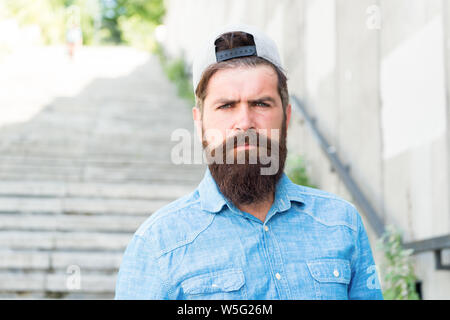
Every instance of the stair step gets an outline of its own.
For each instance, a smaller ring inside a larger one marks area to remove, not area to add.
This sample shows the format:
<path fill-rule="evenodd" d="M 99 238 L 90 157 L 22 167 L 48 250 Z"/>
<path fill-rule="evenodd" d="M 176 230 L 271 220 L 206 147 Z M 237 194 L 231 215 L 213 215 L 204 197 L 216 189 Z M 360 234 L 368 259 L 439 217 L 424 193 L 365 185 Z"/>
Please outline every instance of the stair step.
<path fill-rule="evenodd" d="M 32 155 L 27 155 L 10 153 L 8 154 L 3 152 L 0 156 L 0 164 L 9 164 L 32 166 L 57 167 L 73 166 L 80 167 L 84 167 L 90 165 L 102 167 L 112 167 L 135 166 L 146 167 L 163 165 L 167 165 L 167 159 L 152 158 L 144 159 L 139 159 L 135 157 L 131 158 L 127 155 L 127 156 L 118 157 L 109 155 L 105 155 L 104 157 L 90 157 L 86 156 L 74 157 L 70 157 L 62 155 L 52 156 L 51 157 Z"/>
<path fill-rule="evenodd" d="M 180 185 L 165 185 L 157 184 L 153 185 L 147 184 L 136 184 L 126 183 L 122 184 L 92 183 L 61 182 L 47 181 L 37 182 L 33 181 L 0 181 L 0 197 L 5 196 L 48 197 L 78 197 L 101 198 L 132 199 L 149 199 L 163 200 L 161 199 L 174 200 L 188 194 L 193 191 L 195 187 L 184 186 Z"/>
<path fill-rule="evenodd" d="M 0 218 L 0 231 L 7 230 L 54 231 L 96 231 L 123 232 L 134 233 L 147 217 L 143 216 L 138 217 L 130 216 L 125 217 L 121 216 L 92 216 L 86 215 L 82 216 L 70 215 L 44 215 L 2 214 Z"/>
<path fill-rule="evenodd" d="M 106 275 L 102 274 L 80 274 L 80 288 L 76 289 L 70 286 L 71 274 L 60 273 L 56 274 L 39 272 L 27 273 L 14 273 L 4 272 L 0 274 L 0 291 L 13 292 L 21 291 L 30 292 L 47 292 L 70 293 L 113 293 L 115 289 L 117 274 Z"/>
<path fill-rule="evenodd" d="M 29 174 L 22 177 L 19 174 L 0 174 L 0 180 L 7 181 L 18 180 L 23 177 L 24 180 L 47 181 L 52 180 L 74 182 L 90 182 L 113 183 L 129 182 L 131 183 L 154 184 L 158 183 L 163 184 L 177 184 L 189 186 L 199 184 L 201 180 L 198 178 L 193 178 L 178 176 L 174 176 L 170 177 L 164 176 L 153 177 L 139 176 L 138 172 L 130 176 L 124 176 L 119 174 L 115 176 L 106 177 L 102 176 L 81 177 L 75 174 L 69 175 L 51 175 Z"/>
<path fill-rule="evenodd" d="M 16 252 L 9 250 L 1 250 L 0 253 L 1 258 L 0 261 L 0 269 L 46 269 L 50 268 L 50 253 L 36 251 L 32 252 Z"/>
<path fill-rule="evenodd" d="M 120 199 L 92 198 L 53 198 L 31 197 L 0 197 L 0 213 L 14 213 L 18 212 L 27 213 L 44 213 L 57 214 L 61 213 L 72 214 L 101 214 L 124 215 L 145 215 L 147 216 L 171 202 L 172 201 L 166 200 Z"/>
<path fill-rule="evenodd" d="M 5 145 L 13 143 L 26 144 L 55 142 L 67 140 L 80 144 L 90 144 L 99 141 L 107 142 L 109 146 L 113 140 L 116 144 L 119 141 L 129 141 L 135 144 L 169 144 L 176 142 L 171 140 L 172 132 L 177 128 L 184 128 L 190 132 L 193 138 L 194 129 L 189 126 L 184 126 L 182 122 L 176 123 L 170 123 L 170 127 L 166 127 L 165 130 L 157 131 L 150 127 L 130 131 L 129 129 L 112 126 L 101 125 L 93 128 L 93 123 L 87 123 L 84 127 L 73 126 L 72 122 L 63 121 L 58 123 L 45 123 L 45 124 L 33 122 L 26 123 L 19 127 L 9 127 L 1 128 L 0 142 Z M 84 118 L 89 115 L 83 114 Z"/>
<path fill-rule="evenodd" d="M 158 182 L 188 184 L 194 185 L 200 183 L 202 176 L 202 171 L 198 170 L 190 170 L 186 168 L 169 167 L 165 170 L 156 167 L 146 168 L 126 168 L 118 169 L 110 168 L 90 167 L 75 169 L 77 168 L 56 168 L 34 167 L 30 168 L 19 166 L 8 166 L 0 165 L 0 179 L 13 180 L 40 180 L 73 181 L 77 182 L 86 181 L 95 181 L 116 183 L 121 182 L 135 182 L 140 181 L 148 183 L 156 183 Z"/>
<path fill-rule="evenodd" d="M 57 144 L 31 144 L 9 143 L 5 141 L 0 141 L 0 150 L 2 155 L 28 156 L 33 157 L 51 157 L 88 158 L 96 157 L 97 158 L 105 158 L 133 159 L 149 161 L 153 161 L 154 157 L 158 161 L 164 161 L 169 164 L 171 160 L 170 156 L 174 146 L 178 146 L 179 141 L 173 142 L 169 145 L 158 148 L 149 146 L 133 147 L 127 146 L 128 142 L 122 142 L 122 146 L 116 145 L 105 146 L 97 145 L 87 145 L 82 143 L 74 144 L 69 141 L 64 141 Z"/>
<path fill-rule="evenodd" d="M 68 292 L 63 294 L 47 292 L 46 293 L 28 292 L 12 292 L 4 293 L 0 291 L 0 300 L 55 300 L 55 299 L 62 300 L 110 300 L 114 299 L 114 292 L 104 293 L 94 293 L 90 292 L 86 293 Z"/>
<path fill-rule="evenodd" d="M 138 141 L 132 138 L 116 140 L 111 140 L 115 137 L 109 137 L 102 139 L 97 139 L 91 136 L 84 139 L 75 139 L 69 136 L 65 138 L 60 136 L 56 139 L 41 140 L 29 141 L 25 140 L 15 141 L 13 145 L 3 141 L 1 145 L 6 146 L 2 148 L 2 152 L 8 152 L 8 150 L 25 150 L 24 154 L 39 154 L 46 150 L 59 153 L 85 152 L 88 153 L 92 152 L 101 153 L 129 154 L 131 156 L 134 154 L 148 155 L 150 159 L 153 155 L 169 155 L 173 147 L 177 145 L 179 141 L 170 142 L 170 133 L 166 141 L 159 143 L 151 143 Z M 96 140 L 87 142 L 88 138 Z M 166 162 L 170 162 L 170 157 L 168 157 Z"/>
<path fill-rule="evenodd" d="M 54 150 L 46 150 L 40 149 L 38 153 L 26 155 L 20 152 L 1 151 L 0 160 L 0 166 L 25 167 L 51 167 L 55 168 L 62 167 L 73 167 L 80 168 L 89 167 L 112 168 L 116 169 L 136 167 L 137 168 L 172 168 L 176 167 L 191 170 L 206 168 L 206 162 L 199 158 L 194 159 L 192 155 L 191 159 L 191 163 L 181 164 L 172 163 L 171 157 L 170 153 L 159 155 L 149 156 L 136 153 L 131 154 L 121 153 L 100 153 L 94 150 L 88 154 L 71 154 L 68 152 L 64 155 L 54 152 Z"/>
<path fill-rule="evenodd" d="M 48 252 L 36 251 L 24 251 L 0 250 L 0 254 L 2 258 L 0 261 L 0 270 L 11 269 L 15 269 L 28 270 L 32 269 L 37 270 L 46 270 L 50 269 L 57 270 L 62 270 L 66 271 L 69 266 L 74 265 L 79 266 L 82 272 L 86 270 L 96 270 L 113 272 L 117 272 L 120 266 L 123 254 L 122 252 L 64 252 L 52 251 Z"/>
<path fill-rule="evenodd" d="M 150 175 L 152 174 L 159 175 L 163 174 L 168 175 L 180 174 L 188 177 L 197 176 L 203 172 L 204 167 L 199 165 L 187 164 L 178 165 L 169 163 L 150 166 L 146 163 L 125 164 L 121 163 L 111 164 L 97 164 L 75 165 L 55 166 L 50 164 L 22 163 L 4 163 L 0 163 L 0 172 L 4 171 L 5 173 L 16 172 L 22 172 L 25 174 L 40 171 L 43 173 L 51 174 L 55 173 L 70 174 L 76 174 L 94 172 L 98 171 L 106 174 L 114 172 L 119 172 L 122 174 L 141 172 L 146 175 Z"/>
<path fill-rule="evenodd" d="M 124 251 L 132 237 L 132 233 L 128 234 L 122 233 L 78 232 L 50 232 L 38 231 L 34 232 L 28 231 L 2 231 L 0 234 L 0 247 L 7 248 L 14 250 L 28 249 L 59 250 L 76 250 L 81 251 L 85 250 L 96 251 L 100 250 L 121 252 Z"/>

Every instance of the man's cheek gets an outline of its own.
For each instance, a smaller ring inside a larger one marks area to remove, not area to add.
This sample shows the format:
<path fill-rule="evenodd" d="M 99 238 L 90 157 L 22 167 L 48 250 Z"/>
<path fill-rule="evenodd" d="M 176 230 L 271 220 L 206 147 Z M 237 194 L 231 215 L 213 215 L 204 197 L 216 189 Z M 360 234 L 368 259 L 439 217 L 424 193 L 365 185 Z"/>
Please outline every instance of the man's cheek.
<path fill-rule="evenodd" d="M 220 145 L 224 140 L 224 135 L 220 130 L 212 128 L 203 131 L 203 140 L 207 142 L 209 148 L 213 149 Z"/>
<path fill-rule="evenodd" d="M 260 141 L 261 139 L 265 139 L 268 141 L 272 140 L 278 143 L 280 141 L 281 135 L 281 129 L 276 128 L 274 129 L 262 129 L 258 130 L 259 135 L 260 137 Z"/>

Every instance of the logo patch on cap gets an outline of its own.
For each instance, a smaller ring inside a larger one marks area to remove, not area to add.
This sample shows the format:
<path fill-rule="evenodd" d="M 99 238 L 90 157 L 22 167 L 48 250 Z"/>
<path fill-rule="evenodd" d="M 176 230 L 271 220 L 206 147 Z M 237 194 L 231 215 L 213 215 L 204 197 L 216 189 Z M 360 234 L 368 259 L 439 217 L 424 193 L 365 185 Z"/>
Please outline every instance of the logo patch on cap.
<path fill-rule="evenodd" d="M 256 50 L 256 46 L 252 45 L 253 46 L 244 46 L 216 52 L 216 61 L 219 62 L 224 61 L 235 58 L 240 57 L 252 56 L 256 56 L 257 54 Z"/>

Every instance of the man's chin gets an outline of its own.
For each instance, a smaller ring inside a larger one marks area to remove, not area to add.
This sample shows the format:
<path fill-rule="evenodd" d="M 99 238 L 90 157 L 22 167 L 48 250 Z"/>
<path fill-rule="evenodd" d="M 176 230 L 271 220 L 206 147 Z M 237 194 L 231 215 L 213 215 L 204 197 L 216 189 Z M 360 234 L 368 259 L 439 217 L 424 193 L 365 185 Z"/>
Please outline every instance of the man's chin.
<path fill-rule="evenodd" d="M 268 197 L 272 193 L 274 193 L 276 184 L 279 178 L 278 174 L 276 175 L 262 175 L 261 170 L 264 166 L 260 164 L 210 164 L 209 167 L 211 173 L 223 195 L 236 205 L 246 205 L 260 202 Z"/>

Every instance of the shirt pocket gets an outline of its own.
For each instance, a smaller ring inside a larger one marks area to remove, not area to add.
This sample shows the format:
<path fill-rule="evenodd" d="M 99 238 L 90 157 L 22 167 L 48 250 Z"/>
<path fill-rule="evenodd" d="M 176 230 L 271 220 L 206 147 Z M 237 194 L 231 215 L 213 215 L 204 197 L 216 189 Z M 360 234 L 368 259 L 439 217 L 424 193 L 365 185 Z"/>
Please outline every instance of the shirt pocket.
<path fill-rule="evenodd" d="M 316 293 L 316 297 L 319 299 L 332 299 L 336 300 L 341 299 L 348 299 L 348 288 L 351 278 L 351 272 L 350 261 L 343 259 L 317 259 L 308 261 L 307 265 L 311 276 L 314 280 L 314 285 Z"/>
<path fill-rule="evenodd" d="M 245 279 L 243 271 L 240 269 L 227 269 L 219 271 L 202 274 L 184 280 L 181 284 L 182 289 L 184 293 L 185 299 L 201 299 L 230 300 L 247 299 L 247 295 L 245 285 Z"/>

